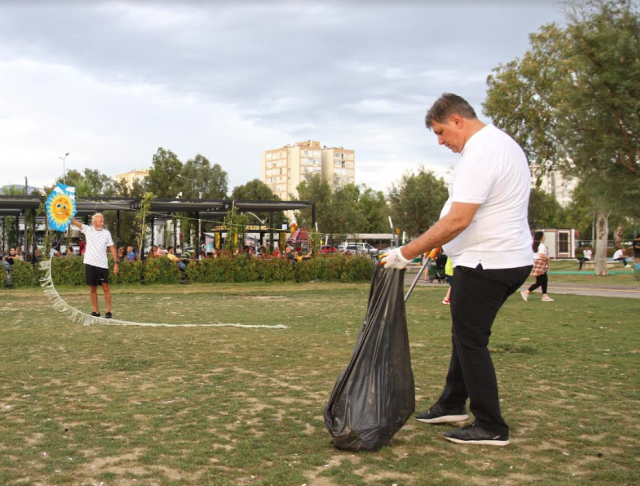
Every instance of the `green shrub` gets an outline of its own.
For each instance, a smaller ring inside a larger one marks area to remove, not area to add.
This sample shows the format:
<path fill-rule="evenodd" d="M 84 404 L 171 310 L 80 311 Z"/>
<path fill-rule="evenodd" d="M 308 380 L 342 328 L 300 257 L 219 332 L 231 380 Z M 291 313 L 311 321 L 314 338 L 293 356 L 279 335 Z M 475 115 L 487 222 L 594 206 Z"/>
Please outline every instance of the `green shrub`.
<path fill-rule="evenodd" d="M 337 254 L 335 255 L 327 256 L 326 259 L 324 271 L 320 278 L 325 281 L 343 281 L 342 276 L 346 262 L 347 257 L 341 254 Z"/>
<path fill-rule="evenodd" d="M 35 273 L 33 265 L 30 263 L 19 260 L 15 260 L 12 269 L 12 280 L 14 288 L 23 287 L 30 287 L 34 286 L 34 279 Z"/>
<path fill-rule="evenodd" d="M 339 255 L 317 256 L 311 259 L 295 263 L 283 258 L 246 258 L 243 254 L 238 257 L 222 256 L 218 258 L 189 262 L 186 272 L 189 281 L 195 283 L 232 283 L 261 281 L 266 282 L 308 282 L 313 280 L 354 282 L 370 280 L 374 263 L 366 256 L 346 256 Z M 181 280 L 182 274 L 175 263 L 166 258 L 150 258 L 144 261 L 120 262 L 118 275 L 113 275 L 113 264 L 109 255 L 110 277 L 111 284 L 132 284 L 139 283 L 143 275 L 146 283 L 176 284 Z M 81 257 L 59 257 L 52 260 L 52 274 L 55 285 L 83 285 L 85 281 L 85 267 Z M 18 285 L 30 285 L 34 270 L 27 264 L 20 262 L 26 266 L 18 271 Z"/>
<path fill-rule="evenodd" d="M 346 282 L 354 282 L 369 281 L 372 276 L 374 265 L 374 260 L 365 256 L 351 256 L 346 258 L 345 266 L 341 276 L 341 281 Z"/>
<path fill-rule="evenodd" d="M 313 280 L 312 275 L 312 267 L 311 260 L 303 260 L 302 262 L 298 262 L 293 264 L 293 268 L 295 277 L 295 281 L 303 283 Z"/>
<path fill-rule="evenodd" d="M 176 262 L 173 262 L 167 258 L 149 258 L 144 263 L 142 272 L 143 272 L 145 283 L 157 283 L 170 284 L 179 283 L 181 275 Z"/>
<path fill-rule="evenodd" d="M 133 284 L 140 283 L 145 262 L 135 261 L 130 262 L 125 260 L 126 261 L 120 261 L 118 267 L 118 275 L 114 275 L 113 270 L 113 266 L 110 262 L 110 272 L 109 281 L 113 283 L 120 283 Z"/>
<path fill-rule="evenodd" d="M 258 273 L 258 279 L 265 282 L 281 282 L 294 280 L 294 270 L 291 262 L 281 258 L 266 258 L 264 259 L 259 259 L 256 266 Z"/>
<path fill-rule="evenodd" d="M 83 257 L 77 256 L 72 257 L 56 257 L 51 260 L 51 271 L 54 284 L 59 285 L 81 285 L 85 284 L 86 280 L 85 266 L 83 263 Z"/>
<path fill-rule="evenodd" d="M 2 265 L 0 268 L 0 290 L 4 289 L 6 285 L 6 272 L 4 264 L 2 264 Z"/>

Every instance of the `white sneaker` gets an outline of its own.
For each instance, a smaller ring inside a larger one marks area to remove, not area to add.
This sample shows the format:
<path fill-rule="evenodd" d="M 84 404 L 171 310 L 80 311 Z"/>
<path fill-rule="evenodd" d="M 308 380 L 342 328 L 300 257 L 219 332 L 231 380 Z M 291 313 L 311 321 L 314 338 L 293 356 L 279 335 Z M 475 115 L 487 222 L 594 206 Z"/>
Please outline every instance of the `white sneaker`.
<path fill-rule="evenodd" d="M 521 295 L 524 301 L 528 301 L 528 294 L 525 292 L 520 292 Z"/>
<path fill-rule="evenodd" d="M 632 266 L 628 264 L 624 267 L 626 268 L 630 268 Z"/>
<path fill-rule="evenodd" d="M 551 302 L 555 300 L 547 296 L 541 299 L 541 301 L 546 302 Z"/>

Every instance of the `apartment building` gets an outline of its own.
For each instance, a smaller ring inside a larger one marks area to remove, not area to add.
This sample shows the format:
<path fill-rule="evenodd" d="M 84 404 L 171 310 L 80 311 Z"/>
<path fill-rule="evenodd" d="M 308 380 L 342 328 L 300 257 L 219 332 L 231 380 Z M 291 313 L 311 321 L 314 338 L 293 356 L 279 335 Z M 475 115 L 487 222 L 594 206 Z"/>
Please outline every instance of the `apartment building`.
<path fill-rule="evenodd" d="M 124 180 L 129 188 L 133 187 L 133 183 L 137 180 L 143 183 L 144 179 L 148 176 L 148 170 L 144 169 L 134 170 L 124 173 L 115 175 L 114 178 L 117 182 L 118 181 Z"/>
<path fill-rule="evenodd" d="M 532 179 L 532 186 L 536 186 L 540 182 L 540 189 L 549 194 L 554 196 L 561 206 L 566 207 L 570 204 L 573 198 L 573 193 L 579 182 L 578 178 L 564 176 L 561 172 L 556 170 L 548 171 L 542 167 L 535 165 L 531 165 Z"/>
<path fill-rule="evenodd" d="M 262 153 L 262 181 L 266 184 L 283 200 L 289 200 L 291 194 L 297 195 L 297 187 L 305 178 L 308 174 L 320 173 L 325 179 L 334 181 L 337 185 L 343 185 L 355 182 L 355 151 L 341 148 L 330 148 L 322 147 L 319 141 L 310 140 L 274 149 L 268 150 Z"/>

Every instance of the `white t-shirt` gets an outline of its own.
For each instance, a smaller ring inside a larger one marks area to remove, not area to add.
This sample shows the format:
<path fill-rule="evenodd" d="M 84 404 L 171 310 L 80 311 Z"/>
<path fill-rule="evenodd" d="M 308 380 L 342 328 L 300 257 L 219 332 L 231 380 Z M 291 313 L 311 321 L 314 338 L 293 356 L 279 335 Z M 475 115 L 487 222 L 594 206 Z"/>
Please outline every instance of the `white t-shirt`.
<path fill-rule="evenodd" d="M 537 259 L 543 259 L 540 257 L 546 257 L 546 259 L 548 259 L 549 253 L 548 249 L 545 244 L 541 242 L 539 244 L 537 253 L 534 255 L 536 260 Z"/>
<path fill-rule="evenodd" d="M 83 260 L 84 264 L 92 265 L 93 266 L 108 269 L 107 248 L 114 245 L 110 232 L 105 228 L 99 231 L 98 231 L 92 226 L 83 225 L 81 231 L 86 236 L 86 247 Z"/>
<path fill-rule="evenodd" d="M 528 224 L 528 209 L 530 190 L 530 170 L 525 154 L 517 143 L 505 133 L 491 125 L 486 125 L 466 142 L 459 161 L 454 170 L 453 179 L 449 187 L 449 198 L 442 209 L 441 218 L 448 213 L 453 202 L 480 204 L 471 224 L 458 236 L 444 246 L 444 251 L 452 260 L 454 266 L 464 266 L 474 268 L 481 263 L 484 269 L 495 269 L 514 268 L 533 265 L 532 239 Z"/>
<path fill-rule="evenodd" d="M 626 257 L 623 254 L 622 249 L 620 249 L 615 252 L 614 251 L 613 258 L 614 260 L 617 259 Z"/>
<path fill-rule="evenodd" d="M 584 258 L 588 260 L 591 260 L 592 258 L 592 251 L 588 249 L 585 249 L 583 253 Z"/>

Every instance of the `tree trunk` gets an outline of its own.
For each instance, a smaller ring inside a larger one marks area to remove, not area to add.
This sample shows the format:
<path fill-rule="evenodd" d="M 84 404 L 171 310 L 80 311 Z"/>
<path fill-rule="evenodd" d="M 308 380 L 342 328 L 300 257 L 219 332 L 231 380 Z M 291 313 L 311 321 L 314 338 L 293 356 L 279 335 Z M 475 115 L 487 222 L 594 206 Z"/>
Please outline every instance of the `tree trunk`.
<path fill-rule="evenodd" d="M 595 275 L 600 276 L 608 275 L 607 260 L 607 251 L 609 227 L 608 220 L 610 212 L 603 209 L 598 209 L 596 216 L 596 242 L 595 265 Z"/>
<path fill-rule="evenodd" d="M 622 246 L 622 242 L 624 234 L 624 229 L 622 225 L 619 225 L 616 229 L 614 233 L 614 246 L 615 248 L 619 248 Z"/>

